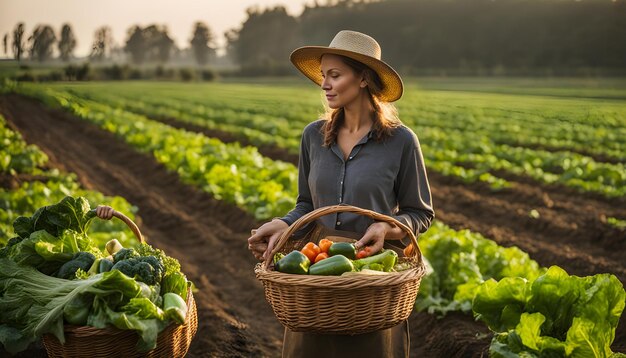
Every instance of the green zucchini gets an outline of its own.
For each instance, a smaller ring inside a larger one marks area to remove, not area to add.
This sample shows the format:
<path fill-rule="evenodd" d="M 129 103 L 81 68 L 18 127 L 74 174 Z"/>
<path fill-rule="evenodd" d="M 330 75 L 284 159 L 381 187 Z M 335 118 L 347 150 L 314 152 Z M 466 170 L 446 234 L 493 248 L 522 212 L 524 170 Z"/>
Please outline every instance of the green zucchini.
<path fill-rule="evenodd" d="M 328 251 L 329 256 L 342 255 L 352 260 L 356 259 L 356 249 L 354 245 L 350 243 L 346 242 L 336 242 L 331 245 Z"/>
<path fill-rule="evenodd" d="M 336 255 L 322 260 L 309 267 L 309 274 L 314 275 L 342 275 L 343 273 L 353 271 L 354 267 L 351 260 L 349 260 L 346 256 L 342 255 Z"/>

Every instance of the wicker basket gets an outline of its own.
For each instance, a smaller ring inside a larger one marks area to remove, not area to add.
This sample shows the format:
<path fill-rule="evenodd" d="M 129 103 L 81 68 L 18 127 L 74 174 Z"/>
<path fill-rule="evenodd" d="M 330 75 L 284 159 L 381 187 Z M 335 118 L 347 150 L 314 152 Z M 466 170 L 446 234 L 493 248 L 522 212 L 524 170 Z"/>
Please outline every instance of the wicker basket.
<path fill-rule="evenodd" d="M 64 325 L 65 344 L 63 344 L 52 334 L 43 335 L 43 342 L 49 357 L 184 357 L 197 330 L 198 325 L 196 304 L 190 288 L 187 295 L 188 311 L 184 325 L 173 323 L 168 326 L 158 335 L 156 348 L 147 352 L 137 352 L 136 347 L 139 337 L 135 331 L 118 329 L 114 327 L 109 327 L 102 329 L 89 326 Z M 122 213 L 114 211 L 113 215 L 126 223 L 140 242 L 146 242 L 136 224 Z"/>
<path fill-rule="evenodd" d="M 424 265 L 415 235 L 408 227 L 393 218 L 368 210 L 346 205 L 337 205 L 317 209 L 302 217 L 291 225 L 278 240 L 272 252 L 263 263 L 259 263 L 255 268 L 256 277 L 264 284 L 266 298 L 272 307 L 277 318 L 281 323 L 292 331 L 333 334 L 360 334 L 392 327 L 407 319 L 413 308 L 421 279 L 424 274 Z M 273 270 L 272 259 L 277 252 L 287 253 L 295 249 L 301 249 L 309 240 L 316 243 L 324 237 L 332 241 L 354 241 L 355 236 L 349 237 L 332 235 L 320 225 L 315 226 L 309 233 L 299 239 L 291 236 L 305 225 L 314 221 L 321 216 L 339 212 L 349 212 L 367 216 L 375 220 L 395 224 L 407 233 L 413 247 L 410 257 L 401 257 L 399 261 L 409 263 L 411 268 L 404 271 L 382 275 L 322 276 L 285 274 Z"/>

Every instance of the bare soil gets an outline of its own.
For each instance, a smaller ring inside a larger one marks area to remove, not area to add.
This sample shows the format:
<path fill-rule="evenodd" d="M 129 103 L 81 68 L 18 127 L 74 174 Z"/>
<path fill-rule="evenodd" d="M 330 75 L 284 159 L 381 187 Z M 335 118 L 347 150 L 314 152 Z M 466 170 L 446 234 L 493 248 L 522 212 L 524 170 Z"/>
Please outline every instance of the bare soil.
<path fill-rule="evenodd" d="M 24 137 L 27 142 L 38 145 L 50 158 L 50 165 L 76 174 L 84 187 L 100 191 L 107 195 L 121 195 L 139 208 L 140 228 L 150 242 L 180 260 L 184 270 L 200 289 L 195 295 L 198 306 L 200 328 L 190 348 L 189 356 L 260 356 L 279 357 L 283 330 L 264 298 L 262 285 L 254 278 L 253 267 L 256 262 L 247 249 L 246 239 L 250 230 L 260 224 L 248 214 L 232 205 L 213 199 L 210 195 L 181 182 L 176 174 L 169 172 L 150 155 L 138 152 L 113 135 L 62 111 L 50 109 L 31 99 L 11 95 L 0 97 L 0 112 Z M 572 274 L 583 275 L 610 272 L 626 283 L 626 264 L 621 257 L 626 247 L 626 232 L 613 228 L 605 222 L 607 217 L 626 218 L 626 202 L 581 194 L 560 186 L 547 186 L 524 179 L 514 180 L 512 188 L 495 192 L 481 184 L 469 184 L 429 172 L 437 217 L 456 229 L 467 228 L 480 233 L 504 246 L 516 245 L 528 253 L 543 266 L 559 265 Z M 462 314 L 451 314 L 440 320 L 430 314 L 413 312 L 410 319 L 412 357 L 486 357 L 491 336 L 485 326 Z M 626 352 L 626 320 L 623 314 L 613 346 L 614 351 Z M 271 157 L 296 163 L 298 157 L 278 148 L 261 148 L 263 153 Z M 226 140 L 241 140 L 234 136 L 212 131 L 211 135 Z M 172 125 L 198 131 L 205 130 L 169 120 Z M 534 208 L 540 215 L 533 219 L 529 214 Z M 30 356 L 44 353 L 36 347 Z"/>

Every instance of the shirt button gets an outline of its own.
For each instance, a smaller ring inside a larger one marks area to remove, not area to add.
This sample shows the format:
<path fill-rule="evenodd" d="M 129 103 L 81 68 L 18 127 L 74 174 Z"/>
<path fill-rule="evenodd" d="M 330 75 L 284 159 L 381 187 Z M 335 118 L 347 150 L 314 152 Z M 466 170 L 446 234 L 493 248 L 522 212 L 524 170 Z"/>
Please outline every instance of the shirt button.
<path fill-rule="evenodd" d="M 350 157 L 348 159 L 350 160 L 354 157 Z"/>
<path fill-rule="evenodd" d="M 337 220 L 336 225 L 341 225 L 341 223 L 342 222 L 338 221 Z"/>

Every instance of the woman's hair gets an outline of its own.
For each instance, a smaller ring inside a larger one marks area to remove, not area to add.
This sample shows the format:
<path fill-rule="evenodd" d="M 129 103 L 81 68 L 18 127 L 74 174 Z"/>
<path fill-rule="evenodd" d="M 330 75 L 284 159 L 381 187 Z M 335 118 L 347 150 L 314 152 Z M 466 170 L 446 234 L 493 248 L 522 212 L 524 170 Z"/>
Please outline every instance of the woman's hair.
<path fill-rule="evenodd" d="M 358 75 L 362 74 L 367 84 L 367 88 L 370 102 L 374 110 L 374 121 L 372 129 L 375 140 L 380 140 L 390 136 L 394 128 L 398 127 L 402 124 L 398 116 L 398 112 L 394 104 L 390 102 L 380 101 L 379 96 L 383 87 L 381 80 L 376 72 L 366 65 L 358 61 L 345 56 L 338 55 L 346 65 L 347 65 Z M 322 117 L 327 120 L 322 127 L 322 131 L 324 135 L 324 146 L 330 146 L 336 139 L 339 128 L 344 121 L 344 108 L 332 109 L 326 105 L 326 110 Z"/>

